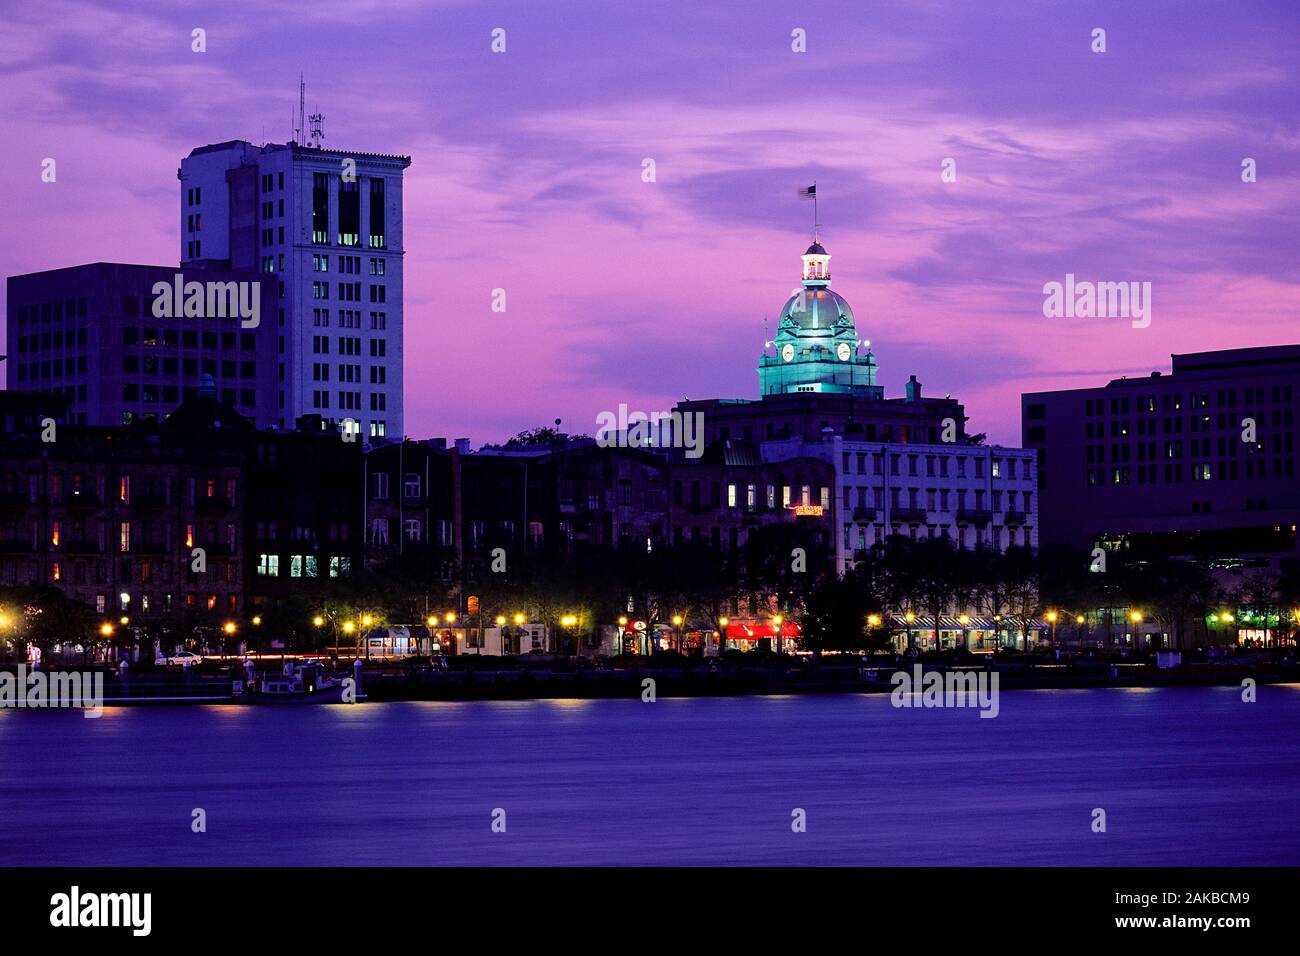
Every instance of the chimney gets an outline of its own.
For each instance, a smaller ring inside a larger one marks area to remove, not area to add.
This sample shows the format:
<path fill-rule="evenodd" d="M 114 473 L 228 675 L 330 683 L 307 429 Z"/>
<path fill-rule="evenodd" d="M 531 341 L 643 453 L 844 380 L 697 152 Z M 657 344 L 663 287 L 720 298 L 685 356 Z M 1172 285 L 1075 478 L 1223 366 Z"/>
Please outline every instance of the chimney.
<path fill-rule="evenodd" d="M 470 439 L 466 438 L 456 438 L 454 444 L 457 452 L 462 455 L 470 453 Z"/>
<path fill-rule="evenodd" d="M 906 392 L 906 401 L 909 403 L 915 403 L 919 401 L 921 396 L 921 383 L 918 382 L 914 374 L 909 379 L 905 386 Z"/>

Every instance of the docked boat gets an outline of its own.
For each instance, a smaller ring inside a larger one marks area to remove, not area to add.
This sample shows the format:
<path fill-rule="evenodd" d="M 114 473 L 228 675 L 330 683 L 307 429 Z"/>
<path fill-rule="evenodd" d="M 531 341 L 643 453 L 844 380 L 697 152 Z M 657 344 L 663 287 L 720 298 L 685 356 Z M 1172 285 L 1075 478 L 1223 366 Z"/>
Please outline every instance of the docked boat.
<path fill-rule="evenodd" d="M 234 698 L 238 703 L 261 704 L 332 704 L 355 703 L 365 700 L 366 695 L 361 692 L 359 670 L 355 677 L 344 678 L 323 672 L 318 664 L 287 661 L 281 674 L 251 675 L 249 680 Z"/>

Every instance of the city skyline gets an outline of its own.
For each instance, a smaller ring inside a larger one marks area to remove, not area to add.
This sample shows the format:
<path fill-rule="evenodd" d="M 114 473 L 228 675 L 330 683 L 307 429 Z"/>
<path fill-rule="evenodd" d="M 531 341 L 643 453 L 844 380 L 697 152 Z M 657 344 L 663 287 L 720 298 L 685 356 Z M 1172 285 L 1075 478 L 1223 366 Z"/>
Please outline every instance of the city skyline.
<path fill-rule="evenodd" d="M 8 276 L 102 260 L 166 265 L 177 260 L 176 168 L 193 147 L 232 139 L 289 140 L 299 70 L 306 74 L 308 109 L 325 113 L 326 147 L 412 155 L 405 195 L 407 351 L 407 432 L 414 437 L 469 435 L 477 445 L 562 417 L 565 431 L 594 433 L 597 413 L 620 405 L 666 409 L 682 398 L 757 398 L 756 358 L 798 276 L 796 259 L 811 233 L 811 210 L 794 192 L 815 179 L 836 289 L 854 307 L 860 334 L 873 342 L 887 396 L 898 396 L 913 373 L 931 395 L 954 394 L 989 440 L 1018 445 L 1021 392 L 1091 386 L 1099 379 L 1168 368 L 1170 353 L 1288 343 L 1297 292 L 1289 205 L 1298 197 L 1294 62 L 1281 53 L 1296 13 L 1262 3 L 1250 19 L 1202 7 L 1195 25 L 1177 19 L 1178 6 L 938 15 L 925 3 L 891 4 L 885 25 L 844 3 L 791 11 L 659 9 L 637 19 L 575 4 L 569 19 L 517 6 L 319 4 L 291 16 L 313 54 L 296 58 L 230 11 L 161 12 L 57 3 L 36 13 L 13 12 L 5 70 L 13 93 L 0 114 L 19 146 L 3 202 L 25 229 L 0 245 Z M 1153 323 L 1138 330 L 1122 319 L 1044 319 L 1042 286 L 1070 275 L 1093 281 L 1151 281 Z M 1106 53 L 1090 50 L 1093 28 L 1107 29 Z M 57 182 L 41 182 L 43 158 L 57 160 Z M 351 56 L 353 48 L 386 51 L 378 64 Z M 1244 157 L 1258 162 L 1257 182 L 1241 181 Z M 191 52 L 193 28 L 205 29 L 207 52 Z M 495 27 L 506 29 L 506 53 L 490 51 Z M 806 30 L 807 53 L 792 51 L 793 29 Z M 956 182 L 940 179 L 944 159 L 956 160 Z M 506 312 L 490 309 L 496 288 L 506 290 Z M 655 160 L 655 182 L 643 182 L 644 159 Z M 76 66 L 56 51 L 77 45 Z"/>

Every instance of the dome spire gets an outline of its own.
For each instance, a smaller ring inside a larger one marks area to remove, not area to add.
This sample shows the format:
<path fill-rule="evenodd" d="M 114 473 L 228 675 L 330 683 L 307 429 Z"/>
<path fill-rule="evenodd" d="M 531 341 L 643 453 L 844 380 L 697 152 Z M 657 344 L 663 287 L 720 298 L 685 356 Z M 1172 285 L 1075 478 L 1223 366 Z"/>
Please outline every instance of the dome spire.
<path fill-rule="evenodd" d="M 803 256 L 802 283 L 807 288 L 828 286 L 830 282 L 829 264 L 829 255 L 820 242 L 820 225 L 818 217 L 817 194 L 816 180 L 809 186 L 798 191 L 801 199 L 811 199 L 814 204 L 813 231 L 813 242 Z"/>

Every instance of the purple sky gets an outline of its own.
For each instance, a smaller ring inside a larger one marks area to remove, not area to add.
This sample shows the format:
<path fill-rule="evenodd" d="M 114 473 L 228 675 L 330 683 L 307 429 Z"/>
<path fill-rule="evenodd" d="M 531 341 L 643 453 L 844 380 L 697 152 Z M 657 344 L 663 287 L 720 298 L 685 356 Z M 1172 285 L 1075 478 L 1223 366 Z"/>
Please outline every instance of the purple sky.
<path fill-rule="evenodd" d="M 973 430 L 1018 443 L 1020 391 L 1087 385 L 1167 366 L 1169 352 L 1298 342 L 1300 153 L 1299 4 L 1036 0 L 1020 4 L 913 2 L 441 2 L 333 0 L 194 3 L 2 1 L 0 122 L 10 174 L 0 179 L 0 262 L 8 275 L 96 260 L 175 263 L 179 251 L 178 162 L 195 145 L 232 139 L 287 140 L 301 68 L 332 148 L 406 153 L 406 389 L 408 434 L 495 439 L 561 416 L 567 430 L 591 432 L 601 409 L 665 409 L 682 397 L 755 397 L 764 315 L 773 319 L 796 280 L 812 212 L 794 193 L 815 178 L 836 288 L 854 307 L 860 334 L 873 342 L 888 395 L 915 373 L 929 391 L 965 401 Z M 1042 286 L 1070 272 L 1085 280 L 1153 282 L 1153 324 L 1134 330 L 1126 319 L 1044 319 Z M 41 159 L 57 159 L 58 183 L 40 182 Z M 507 29 L 507 53 L 489 52 L 492 28 Z M 192 28 L 207 29 L 208 53 L 190 52 Z M 1242 157 L 1258 161 L 1258 183 L 1241 182 Z M 1107 53 L 1090 52 L 1092 28 L 1106 29 Z M 793 28 L 807 30 L 807 53 L 791 52 Z M 495 287 L 507 290 L 507 313 L 489 310 Z M 657 183 L 641 182 L 642 158 L 656 160 Z M 940 181 L 943 158 L 957 160 L 957 182 Z"/>

